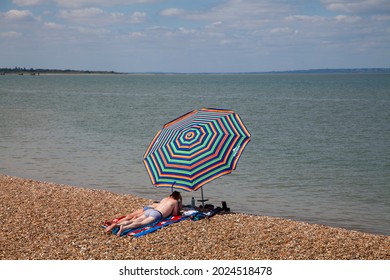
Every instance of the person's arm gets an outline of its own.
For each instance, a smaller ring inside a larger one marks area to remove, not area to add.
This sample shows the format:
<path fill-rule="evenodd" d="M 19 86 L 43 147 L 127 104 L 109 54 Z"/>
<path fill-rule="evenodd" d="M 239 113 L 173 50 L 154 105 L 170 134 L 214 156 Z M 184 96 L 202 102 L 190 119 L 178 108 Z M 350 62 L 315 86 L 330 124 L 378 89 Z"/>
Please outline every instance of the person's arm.
<path fill-rule="evenodd" d="M 178 203 L 174 203 L 174 207 L 172 213 L 173 216 L 177 216 L 179 214 L 178 207 Z"/>
<path fill-rule="evenodd" d="M 182 199 L 180 194 L 179 200 L 178 198 L 177 202 L 174 203 L 174 208 L 172 212 L 172 215 L 176 216 L 180 215 L 180 211 L 182 206 Z"/>
<path fill-rule="evenodd" d="M 180 212 L 182 208 L 182 197 L 180 193 L 180 196 L 178 200 L 178 212 Z"/>

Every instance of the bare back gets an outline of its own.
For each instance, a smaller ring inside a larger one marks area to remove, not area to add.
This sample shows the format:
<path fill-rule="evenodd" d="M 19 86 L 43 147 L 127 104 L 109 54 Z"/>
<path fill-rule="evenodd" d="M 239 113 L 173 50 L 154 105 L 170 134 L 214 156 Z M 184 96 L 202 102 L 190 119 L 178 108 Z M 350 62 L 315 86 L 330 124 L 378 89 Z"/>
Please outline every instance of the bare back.
<path fill-rule="evenodd" d="M 178 215 L 179 213 L 178 205 L 178 201 L 171 197 L 165 197 L 167 198 L 162 199 L 155 209 L 159 211 L 163 216 L 163 218 L 165 218 L 171 215 Z"/>

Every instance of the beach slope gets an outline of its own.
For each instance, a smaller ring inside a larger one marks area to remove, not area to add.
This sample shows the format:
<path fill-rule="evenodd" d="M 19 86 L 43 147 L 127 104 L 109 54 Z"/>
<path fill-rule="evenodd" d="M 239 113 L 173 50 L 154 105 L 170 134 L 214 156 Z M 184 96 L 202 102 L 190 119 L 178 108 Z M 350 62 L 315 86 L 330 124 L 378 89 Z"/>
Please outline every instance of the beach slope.
<path fill-rule="evenodd" d="M 230 213 L 194 222 L 188 220 L 169 226 L 140 238 L 124 237 L 120 238 L 110 234 L 105 234 L 102 224 L 104 220 L 108 220 L 126 214 L 152 201 L 130 195 L 120 195 L 105 191 L 56 184 L 13 177 L 0 174 L 0 214 L 1 218 L 0 249 L 0 259 L 7 260 L 81 260 L 93 259 L 97 260 L 134 259 L 150 260 L 155 259 L 173 260 L 178 259 L 186 260 L 239 259 L 243 260 L 266 259 L 278 260 L 283 259 L 321 260 L 326 259 L 339 260 L 343 259 L 390 260 L 390 236 L 382 236 L 277 218 Z"/>

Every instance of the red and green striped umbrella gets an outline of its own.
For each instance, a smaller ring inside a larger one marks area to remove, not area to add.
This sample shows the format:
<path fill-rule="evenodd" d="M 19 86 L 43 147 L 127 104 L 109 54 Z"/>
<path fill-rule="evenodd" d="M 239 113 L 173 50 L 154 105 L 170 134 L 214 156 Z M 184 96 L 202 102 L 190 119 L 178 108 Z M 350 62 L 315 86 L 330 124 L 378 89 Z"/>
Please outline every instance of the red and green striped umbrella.
<path fill-rule="evenodd" d="M 240 156 L 250 139 L 250 134 L 241 120 L 238 114 L 230 110 L 216 109 L 203 109 L 190 112 L 166 124 L 156 135 L 147 150 L 144 156 L 144 163 L 153 184 L 158 187 L 174 187 L 189 191 L 196 190 L 205 184 L 225 174 L 231 173 L 235 169 Z"/>

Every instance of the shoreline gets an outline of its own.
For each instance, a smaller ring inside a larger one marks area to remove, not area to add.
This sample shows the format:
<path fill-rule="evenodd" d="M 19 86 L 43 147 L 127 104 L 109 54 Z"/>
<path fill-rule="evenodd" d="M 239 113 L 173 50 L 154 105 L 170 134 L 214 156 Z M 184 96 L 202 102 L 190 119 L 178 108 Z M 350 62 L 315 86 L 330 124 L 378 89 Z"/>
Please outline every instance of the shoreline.
<path fill-rule="evenodd" d="M 186 220 L 163 228 L 140 238 L 124 237 L 119 238 L 111 234 L 105 234 L 102 226 L 103 222 L 128 213 L 152 202 L 152 200 L 131 195 L 117 194 L 103 190 L 97 190 L 27 179 L 0 174 L 0 212 L 2 219 L 0 239 L 1 243 L 0 256 L 2 260 L 131 260 L 211 260 L 215 259 L 244 260 L 264 259 L 273 260 L 390 260 L 390 236 L 379 235 L 273 217 L 234 213 L 218 214 L 211 218 L 195 221 Z"/>

